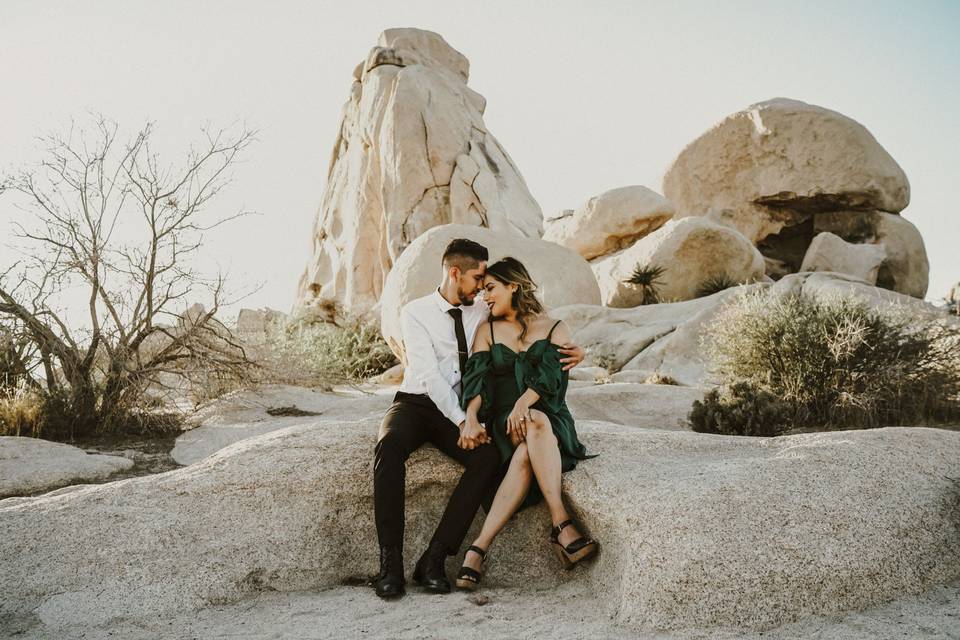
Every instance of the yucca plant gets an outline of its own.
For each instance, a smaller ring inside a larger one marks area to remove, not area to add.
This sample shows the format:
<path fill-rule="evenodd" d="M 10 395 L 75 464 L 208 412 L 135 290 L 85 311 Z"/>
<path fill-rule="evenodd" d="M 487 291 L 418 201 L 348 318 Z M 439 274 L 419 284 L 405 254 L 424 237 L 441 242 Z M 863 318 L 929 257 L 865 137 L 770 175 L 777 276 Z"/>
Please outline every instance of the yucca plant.
<path fill-rule="evenodd" d="M 659 288 L 662 284 L 662 277 L 666 269 L 660 266 L 650 264 L 646 265 L 638 264 L 635 268 L 631 277 L 623 282 L 634 285 L 641 291 L 641 305 L 656 304 L 661 301 Z"/>
<path fill-rule="evenodd" d="M 696 298 L 705 297 L 732 287 L 737 286 L 740 284 L 724 273 L 719 275 L 712 276 L 708 278 L 700 284 L 695 293 Z"/>

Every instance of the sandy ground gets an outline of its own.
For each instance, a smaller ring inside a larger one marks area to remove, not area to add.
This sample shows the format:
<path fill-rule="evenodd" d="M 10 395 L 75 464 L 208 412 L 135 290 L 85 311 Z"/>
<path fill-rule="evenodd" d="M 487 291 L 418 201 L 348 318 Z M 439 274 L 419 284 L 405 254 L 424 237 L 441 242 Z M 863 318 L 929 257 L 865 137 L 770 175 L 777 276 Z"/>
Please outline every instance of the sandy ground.
<path fill-rule="evenodd" d="M 307 640 L 335 638 L 491 640 L 495 638 L 608 639 L 642 638 L 651 640 L 752 639 L 788 640 L 867 640 L 895 638 L 960 639 L 960 582 L 878 607 L 832 618 L 812 617 L 759 634 L 733 629 L 688 630 L 674 633 L 640 633 L 615 625 L 588 600 L 573 596 L 569 587 L 542 590 L 484 589 L 479 593 L 490 600 L 484 605 L 477 595 L 458 592 L 442 596 L 422 593 L 413 587 L 403 599 L 393 602 L 383 602 L 366 586 L 345 586 L 327 590 L 286 593 L 268 592 L 231 605 L 209 607 L 196 613 L 163 620 L 122 621 L 105 628 L 71 630 L 53 634 L 38 628 L 9 629 L 4 637 L 26 639 L 54 638 L 147 640 L 152 639 L 258 639 Z"/>

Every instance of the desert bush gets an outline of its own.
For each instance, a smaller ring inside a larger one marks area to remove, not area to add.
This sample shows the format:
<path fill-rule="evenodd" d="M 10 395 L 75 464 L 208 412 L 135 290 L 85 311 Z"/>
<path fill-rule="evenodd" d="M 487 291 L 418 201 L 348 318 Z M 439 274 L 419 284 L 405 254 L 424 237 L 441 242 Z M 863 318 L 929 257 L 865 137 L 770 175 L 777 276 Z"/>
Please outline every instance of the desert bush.
<path fill-rule="evenodd" d="M 752 382 L 737 382 L 708 392 L 703 401 L 695 401 L 688 417 L 694 431 L 724 435 L 773 436 L 779 435 L 792 427 L 793 411 L 791 405 Z"/>
<path fill-rule="evenodd" d="M 398 363 L 397 359 L 381 336 L 378 328 L 358 318 L 350 318 L 338 324 L 322 323 L 315 324 L 297 323 L 269 326 L 267 333 L 261 363 L 265 378 L 272 381 L 326 387 L 338 384 L 354 384 L 381 373 Z"/>
<path fill-rule="evenodd" d="M 624 281 L 639 288 L 641 292 L 641 305 L 654 304 L 661 302 L 661 298 L 659 289 L 662 284 L 662 277 L 666 268 L 656 265 L 647 265 L 637 264 L 630 278 Z"/>
<path fill-rule="evenodd" d="M 716 364 L 721 379 L 728 383 L 744 381 L 783 400 L 793 407 L 797 426 L 851 428 L 936 423 L 960 418 L 960 330 L 946 318 L 919 318 L 903 306 L 871 307 L 858 300 L 846 298 L 820 299 L 805 295 L 778 296 L 760 290 L 737 298 L 718 314 L 703 336 L 705 352 Z"/>

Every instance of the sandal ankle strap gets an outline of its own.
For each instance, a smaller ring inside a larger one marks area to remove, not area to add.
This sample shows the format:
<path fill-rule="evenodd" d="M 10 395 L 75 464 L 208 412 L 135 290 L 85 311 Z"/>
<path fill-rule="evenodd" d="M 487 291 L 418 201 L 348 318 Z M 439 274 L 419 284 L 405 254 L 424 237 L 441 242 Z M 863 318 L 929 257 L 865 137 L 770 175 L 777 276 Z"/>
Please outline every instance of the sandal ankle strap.
<path fill-rule="evenodd" d="M 466 551 L 472 551 L 480 555 L 481 559 L 485 561 L 486 555 L 486 550 L 485 550 L 471 544 Z"/>
<path fill-rule="evenodd" d="M 568 526 L 573 524 L 573 519 L 568 519 L 558 524 L 552 528 L 552 535 L 558 536 L 561 531 Z"/>

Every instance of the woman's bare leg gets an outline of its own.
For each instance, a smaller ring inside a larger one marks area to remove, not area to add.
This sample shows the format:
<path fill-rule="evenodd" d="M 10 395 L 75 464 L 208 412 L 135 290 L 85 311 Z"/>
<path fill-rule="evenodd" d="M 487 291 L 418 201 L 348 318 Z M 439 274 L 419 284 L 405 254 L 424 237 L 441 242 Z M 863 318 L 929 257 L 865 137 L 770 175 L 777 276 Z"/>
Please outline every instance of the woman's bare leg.
<path fill-rule="evenodd" d="M 570 518 L 563 502 L 561 484 L 561 459 L 558 441 L 552 430 L 549 420 L 545 414 L 537 410 L 531 410 L 532 423 L 527 426 L 526 441 L 532 468 L 551 515 L 552 524 L 555 526 Z M 561 531 L 559 541 L 565 545 L 580 537 L 580 533 L 571 525 Z"/>
<path fill-rule="evenodd" d="M 485 519 L 480 534 L 472 544 L 484 550 L 489 549 L 495 537 L 504 527 L 527 495 L 532 479 L 532 473 L 526 443 L 520 443 L 513 455 L 507 472 L 497 491 L 490 510 Z M 468 551 L 465 556 L 464 566 L 479 570 L 482 561 L 478 554 Z"/>

